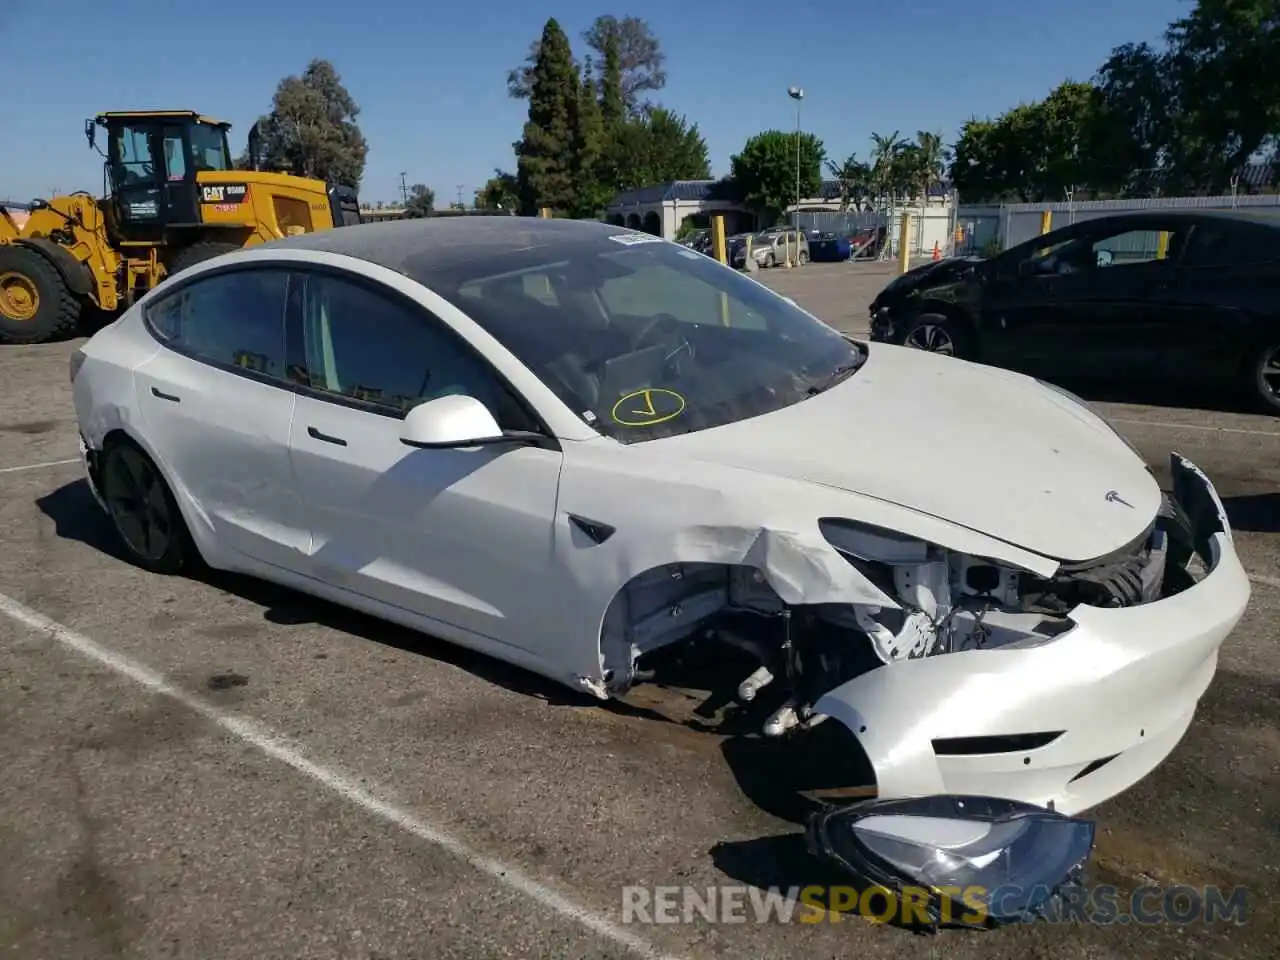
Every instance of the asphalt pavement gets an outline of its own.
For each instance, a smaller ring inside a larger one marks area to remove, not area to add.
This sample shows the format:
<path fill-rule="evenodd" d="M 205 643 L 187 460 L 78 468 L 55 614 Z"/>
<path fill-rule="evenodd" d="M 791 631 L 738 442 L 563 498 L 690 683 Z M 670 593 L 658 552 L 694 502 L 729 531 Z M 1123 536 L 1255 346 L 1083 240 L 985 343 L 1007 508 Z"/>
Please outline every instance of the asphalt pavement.
<path fill-rule="evenodd" d="M 809 859 L 800 840 L 800 805 L 777 789 L 772 772 L 788 760 L 758 743 L 697 732 L 632 707 L 602 706 L 499 663 L 275 587 L 233 577 L 157 579 L 124 562 L 80 475 L 67 374 L 71 344 L 0 348 L 0 765 L 0 954 L 20 958 L 321 958 L 534 957 L 917 958 L 1135 958 L 1275 956 L 1280 845 L 1280 422 L 1187 397 L 1102 400 L 1099 404 L 1148 459 L 1162 468 L 1174 448 L 1204 468 L 1225 497 L 1254 595 L 1187 736 L 1162 768 L 1094 813 L 1100 828 L 1089 880 L 1129 891 L 1144 885 L 1248 887 L 1246 922 L 1042 925 L 922 936 L 853 916 L 819 922 L 624 922 L 624 887 L 786 887 L 842 881 Z M 842 329 L 865 333 L 866 304 L 890 275 L 885 267 L 822 264 L 759 277 Z M 979 439 L 999 455 L 999 437 L 986 428 Z"/>

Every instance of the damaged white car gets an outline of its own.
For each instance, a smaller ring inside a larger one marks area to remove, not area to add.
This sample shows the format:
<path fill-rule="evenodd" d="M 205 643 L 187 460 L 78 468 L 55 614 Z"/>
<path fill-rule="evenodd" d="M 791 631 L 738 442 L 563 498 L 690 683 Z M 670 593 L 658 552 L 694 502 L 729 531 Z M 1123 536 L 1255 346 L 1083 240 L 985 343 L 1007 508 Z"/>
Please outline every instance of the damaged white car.
<path fill-rule="evenodd" d="M 1174 491 L 1166 496 L 1135 450 L 1076 397 L 1012 372 L 843 336 L 750 278 L 678 245 L 601 223 L 517 218 L 460 218 L 372 224 L 307 234 L 212 259 L 169 280 L 75 352 L 70 368 L 88 478 L 134 560 L 153 571 L 178 572 L 194 561 L 263 577 L 471 647 L 605 699 L 652 678 L 673 650 L 709 648 L 724 666 L 715 680 L 740 703 L 763 704 L 762 734 L 804 737 L 819 722 L 842 724 L 867 755 L 880 804 L 815 826 L 820 846 L 863 873 L 917 883 L 946 836 L 987 847 L 970 865 L 1029 842 L 1051 845 L 1053 871 L 1089 848 L 1072 816 L 1120 792 L 1155 768 L 1183 736 L 1250 593 L 1218 495 L 1199 468 L 1174 455 Z"/>

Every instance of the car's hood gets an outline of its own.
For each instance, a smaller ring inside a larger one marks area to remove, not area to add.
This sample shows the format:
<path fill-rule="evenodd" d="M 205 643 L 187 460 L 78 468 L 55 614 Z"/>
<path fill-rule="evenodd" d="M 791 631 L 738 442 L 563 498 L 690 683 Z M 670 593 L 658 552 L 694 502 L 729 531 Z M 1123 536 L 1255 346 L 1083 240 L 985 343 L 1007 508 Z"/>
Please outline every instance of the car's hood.
<path fill-rule="evenodd" d="M 912 268 L 889 282 L 882 290 L 877 301 L 887 296 L 898 297 L 918 288 L 952 282 L 961 276 L 976 263 L 982 262 L 982 258 L 956 256 L 928 262 Z"/>
<path fill-rule="evenodd" d="M 902 347 L 873 343 L 868 361 L 854 376 L 823 393 L 772 413 L 728 425 L 648 442 L 653 452 L 763 472 L 864 494 L 923 512 L 1057 560 L 1088 561 L 1123 547 L 1142 533 L 1160 508 L 1162 492 L 1142 461 L 1104 421 L 1068 398 L 1022 375 Z"/>

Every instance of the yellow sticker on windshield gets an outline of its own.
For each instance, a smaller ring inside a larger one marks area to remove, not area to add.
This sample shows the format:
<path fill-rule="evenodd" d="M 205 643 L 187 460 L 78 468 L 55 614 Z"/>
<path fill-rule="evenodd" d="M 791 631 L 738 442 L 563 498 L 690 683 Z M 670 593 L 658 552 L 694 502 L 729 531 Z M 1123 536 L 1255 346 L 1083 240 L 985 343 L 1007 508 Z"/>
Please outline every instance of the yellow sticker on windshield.
<path fill-rule="evenodd" d="M 613 407 L 611 413 L 612 419 L 620 425 L 630 427 L 646 427 L 673 419 L 685 411 L 686 399 L 677 392 L 663 388 L 650 388 L 632 392 L 621 397 Z"/>

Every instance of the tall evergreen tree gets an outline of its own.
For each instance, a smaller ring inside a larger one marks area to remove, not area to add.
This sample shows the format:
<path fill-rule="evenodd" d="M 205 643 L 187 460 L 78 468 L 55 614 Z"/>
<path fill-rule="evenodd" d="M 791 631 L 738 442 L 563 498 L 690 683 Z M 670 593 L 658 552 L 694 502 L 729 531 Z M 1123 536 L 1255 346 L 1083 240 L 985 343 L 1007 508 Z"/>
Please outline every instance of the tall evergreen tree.
<path fill-rule="evenodd" d="M 617 33 L 609 32 L 604 35 L 603 65 L 601 75 L 601 97 L 600 101 L 602 120 L 606 130 L 611 134 L 626 114 L 626 106 L 623 94 L 621 61 Z"/>
<path fill-rule="evenodd" d="M 532 214 L 543 206 L 563 212 L 576 208 L 575 169 L 575 130 L 581 91 L 579 75 L 574 65 L 569 41 L 556 19 L 551 18 L 545 24 L 532 72 L 528 116 L 521 139 L 516 145 L 518 189 L 523 213 Z"/>
<path fill-rule="evenodd" d="M 607 143 L 592 65 L 589 57 L 585 64 L 574 116 L 573 169 L 576 194 L 572 210 L 572 216 L 585 218 L 596 217 L 606 205 L 614 192 L 609 182 L 606 147 Z"/>

